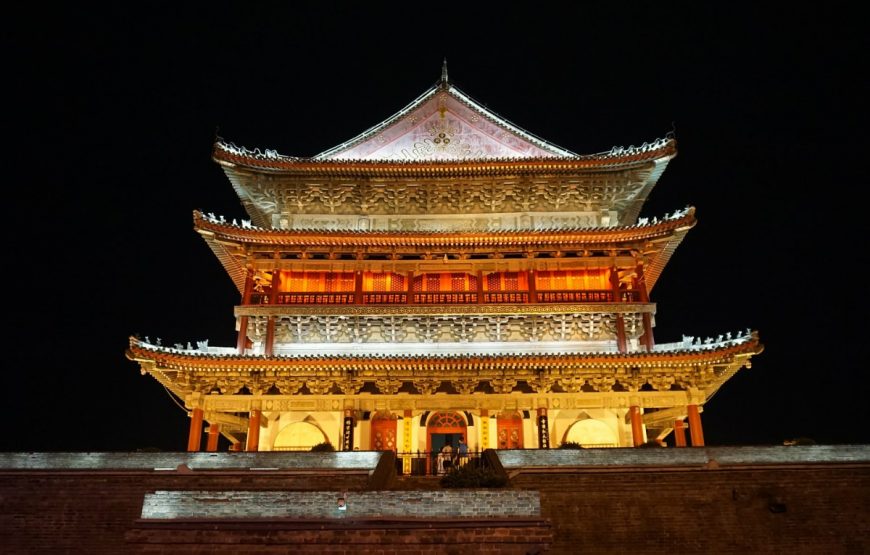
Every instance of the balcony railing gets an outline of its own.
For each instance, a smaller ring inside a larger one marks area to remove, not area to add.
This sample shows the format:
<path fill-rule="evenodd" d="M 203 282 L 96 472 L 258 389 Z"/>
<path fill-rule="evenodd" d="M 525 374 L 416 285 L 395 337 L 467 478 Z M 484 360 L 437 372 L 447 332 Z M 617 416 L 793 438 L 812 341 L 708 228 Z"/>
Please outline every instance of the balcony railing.
<path fill-rule="evenodd" d="M 527 291 L 486 291 L 482 293 L 482 304 L 574 303 L 595 303 L 614 302 L 614 292 L 610 290 L 540 290 L 534 293 Z M 373 305 L 418 304 L 422 305 L 443 304 L 478 304 L 480 296 L 478 292 L 363 292 L 361 296 L 362 304 Z M 307 293 L 283 292 L 276 295 L 275 303 L 281 305 L 348 305 L 357 304 L 356 294 L 352 292 L 330 293 Z M 640 302 L 640 290 L 622 290 L 617 294 L 618 302 Z M 256 292 L 251 295 L 250 305 L 271 305 L 269 293 Z"/>
<path fill-rule="evenodd" d="M 396 465 L 397 474 L 402 475 L 425 476 L 425 475 L 434 476 L 445 475 L 452 467 L 461 467 L 467 465 L 481 465 L 485 463 L 485 459 L 481 457 L 481 453 L 469 451 L 466 455 L 460 456 L 456 453 L 450 455 L 441 453 L 417 451 L 418 452 L 397 452 Z"/>
<path fill-rule="evenodd" d="M 515 291 L 513 292 L 484 292 L 483 297 L 485 304 L 502 304 L 506 303 L 513 304 L 525 304 L 529 303 L 529 295 L 528 291 Z"/>
<path fill-rule="evenodd" d="M 476 304 L 478 297 L 477 293 L 463 292 L 439 293 L 431 292 L 414 292 L 412 296 L 412 302 L 416 304 Z"/>
<path fill-rule="evenodd" d="M 538 303 L 579 303 L 614 302 L 614 294 L 613 290 L 543 290 L 536 293 Z M 619 292 L 618 297 L 620 302 L 638 302 L 640 298 L 639 291 L 633 290 L 623 290 Z"/>
<path fill-rule="evenodd" d="M 407 304 L 407 293 L 402 292 L 398 293 L 392 292 L 380 292 L 376 293 L 363 293 L 363 304 Z"/>
<path fill-rule="evenodd" d="M 279 293 L 276 297 L 277 304 L 291 305 L 304 304 L 325 304 L 329 305 L 350 304 L 354 303 L 354 292 L 345 292 L 343 293 Z"/>

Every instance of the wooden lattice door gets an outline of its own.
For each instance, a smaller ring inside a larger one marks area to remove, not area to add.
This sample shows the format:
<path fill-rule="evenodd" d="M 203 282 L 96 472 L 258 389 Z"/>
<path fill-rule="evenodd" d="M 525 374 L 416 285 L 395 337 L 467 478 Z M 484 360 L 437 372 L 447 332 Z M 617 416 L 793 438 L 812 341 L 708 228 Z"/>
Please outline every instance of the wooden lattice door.
<path fill-rule="evenodd" d="M 497 419 L 497 445 L 499 449 L 519 449 L 523 447 L 523 422 L 522 418 L 518 413 L 501 415 Z"/>
<path fill-rule="evenodd" d="M 376 417 L 371 422 L 371 449 L 377 451 L 396 451 L 397 425 L 397 419 L 388 417 Z"/>

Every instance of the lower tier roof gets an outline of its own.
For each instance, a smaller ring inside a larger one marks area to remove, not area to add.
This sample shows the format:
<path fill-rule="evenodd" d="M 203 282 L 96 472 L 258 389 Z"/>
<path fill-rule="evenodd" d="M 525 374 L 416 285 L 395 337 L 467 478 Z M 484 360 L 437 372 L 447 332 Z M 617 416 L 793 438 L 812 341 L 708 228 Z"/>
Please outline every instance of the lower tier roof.
<path fill-rule="evenodd" d="M 614 352 L 537 352 L 511 352 L 507 346 L 502 352 L 453 354 L 431 353 L 398 354 L 394 353 L 364 353 L 343 348 L 323 351 L 317 354 L 305 353 L 283 354 L 273 356 L 236 354 L 233 349 L 178 349 L 151 344 L 132 336 L 127 354 L 128 359 L 165 369 L 201 371 L 271 371 L 288 372 L 330 370 L 347 371 L 385 369 L 502 370 L 523 369 L 572 369 L 655 368 L 691 365 L 712 365 L 732 362 L 735 357 L 748 357 L 762 352 L 763 347 L 755 330 L 737 338 L 686 346 L 684 342 L 656 348 L 652 352 L 640 351 L 624 353 Z"/>

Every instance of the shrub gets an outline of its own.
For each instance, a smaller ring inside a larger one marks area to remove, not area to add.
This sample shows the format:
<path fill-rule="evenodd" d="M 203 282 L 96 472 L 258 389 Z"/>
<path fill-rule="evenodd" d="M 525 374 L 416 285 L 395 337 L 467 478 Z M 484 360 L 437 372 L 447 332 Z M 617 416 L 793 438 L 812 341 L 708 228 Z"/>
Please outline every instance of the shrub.
<path fill-rule="evenodd" d="M 564 442 L 558 447 L 561 449 L 583 449 L 582 445 L 576 442 Z"/>
<path fill-rule="evenodd" d="M 310 452 L 334 452 L 335 450 L 334 446 L 328 442 L 322 442 L 311 447 Z"/>
<path fill-rule="evenodd" d="M 654 440 L 650 440 L 638 446 L 638 447 L 643 448 L 653 448 L 664 447 L 664 445 Z"/>
<path fill-rule="evenodd" d="M 462 466 L 452 468 L 440 481 L 441 486 L 445 488 L 494 488 L 505 487 L 507 484 L 507 477 L 490 468 L 481 465 L 475 461 L 470 461 Z"/>

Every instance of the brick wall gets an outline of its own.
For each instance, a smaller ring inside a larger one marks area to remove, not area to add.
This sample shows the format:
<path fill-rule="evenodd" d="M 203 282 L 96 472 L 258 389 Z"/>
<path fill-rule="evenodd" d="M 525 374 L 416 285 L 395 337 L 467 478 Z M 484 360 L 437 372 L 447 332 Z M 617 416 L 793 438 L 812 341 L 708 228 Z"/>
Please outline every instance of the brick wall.
<path fill-rule="evenodd" d="M 210 553 L 266 553 L 273 554 L 298 553 L 403 555 L 468 554 L 497 554 L 523 555 L 544 553 L 552 539 L 552 527 L 540 519 L 497 519 L 471 521 L 451 519 L 425 520 L 417 519 L 356 521 L 314 520 L 303 522 L 290 522 L 275 520 L 235 523 L 224 521 L 171 521 L 167 523 L 139 523 L 127 533 L 129 553 L 180 555 Z"/>
<path fill-rule="evenodd" d="M 128 550 L 123 535 L 140 516 L 145 493 L 160 490 L 292 490 L 307 491 L 336 489 L 358 491 L 367 487 L 368 474 L 340 474 L 323 476 L 274 472 L 212 472 L 74 471 L 24 471 L 0 472 L 0 550 L 4 553 L 122 553 Z"/>
<path fill-rule="evenodd" d="M 720 468 L 676 471 L 525 471 L 511 479 L 513 487 L 534 489 L 541 492 L 542 515 L 553 523 L 555 535 L 551 553 L 738 553 L 742 554 L 769 553 L 809 554 L 870 553 L 870 466 L 808 466 Z"/>
<path fill-rule="evenodd" d="M 0 457 L 0 545 L 3 553 L 121 553 L 138 550 L 143 553 L 237 552 L 240 544 L 250 553 L 269 553 L 297 545 L 300 552 L 342 553 L 343 546 L 370 545 L 372 551 L 387 553 L 469 553 L 471 544 L 480 552 L 524 552 L 542 548 L 552 532 L 551 553 L 833 553 L 870 553 L 870 447 L 796 447 L 593 450 L 565 454 L 559 450 L 522 452 L 512 459 L 501 451 L 514 490 L 540 491 L 541 516 L 553 526 L 531 517 L 486 517 L 484 527 L 472 517 L 413 518 L 415 503 L 397 501 L 395 508 L 408 510 L 407 518 L 361 516 L 350 512 L 345 518 L 295 519 L 177 519 L 168 523 L 140 519 L 146 492 L 190 490 L 213 492 L 311 492 L 327 499 L 337 491 L 350 491 L 349 510 L 354 511 L 354 494 L 361 499 L 388 493 L 371 491 L 373 468 L 316 469 L 301 463 L 274 464 L 277 459 L 257 454 L 252 460 L 236 458 L 239 454 L 210 455 L 211 469 L 205 471 L 202 460 L 188 458 L 180 470 L 154 471 L 158 467 L 177 468 L 180 458 L 164 453 L 158 459 L 126 458 L 124 454 L 89 454 L 81 461 L 70 454 L 62 465 L 46 454 L 5 454 Z M 421 501 L 430 492 L 414 492 Z M 314 542 L 335 542 L 329 548 Z M 519 456 L 526 460 L 522 465 L 514 464 Z"/>
<path fill-rule="evenodd" d="M 499 518 L 540 516 L 540 500 L 538 492 L 506 489 L 454 489 L 429 491 L 384 491 L 347 493 L 345 510 L 338 510 L 337 499 L 344 494 L 340 491 L 295 492 L 291 491 L 162 491 L 146 494 L 141 515 L 143 519 L 213 518 L 217 519 L 246 518 L 350 518 L 413 517 L 426 519 L 437 518 Z"/>

